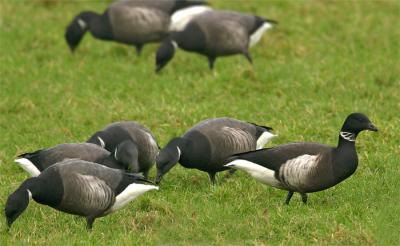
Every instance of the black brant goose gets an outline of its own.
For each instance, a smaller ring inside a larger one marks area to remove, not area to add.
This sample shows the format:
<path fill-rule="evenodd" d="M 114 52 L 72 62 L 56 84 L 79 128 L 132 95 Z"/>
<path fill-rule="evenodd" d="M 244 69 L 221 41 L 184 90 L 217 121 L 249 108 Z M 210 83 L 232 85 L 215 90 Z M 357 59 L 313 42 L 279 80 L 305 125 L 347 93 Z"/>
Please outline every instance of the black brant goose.
<path fill-rule="evenodd" d="M 12 224 L 22 213 L 27 207 L 29 203 L 29 199 L 33 198 L 36 202 L 67 213 L 86 217 L 87 223 L 87 228 L 91 228 L 95 219 L 119 210 L 140 195 L 150 190 L 159 189 L 156 186 L 140 184 L 139 182 L 150 182 L 135 174 L 126 173 L 121 170 L 109 168 L 95 163 L 83 161 L 78 159 L 67 159 L 52 166 L 43 171 L 38 177 L 29 178 L 23 182 L 17 190 L 8 197 L 5 208 L 5 215 L 9 229 Z"/>
<path fill-rule="evenodd" d="M 257 16 L 248 15 L 235 12 L 211 10 L 194 16 L 186 25 L 183 30 L 177 31 L 171 31 L 170 35 L 166 38 L 160 46 L 156 54 L 156 72 L 158 72 L 172 59 L 177 48 L 192 52 L 196 52 L 208 57 L 209 65 L 211 70 L 217 57 L 238 54 L 243 54 L 251 64 L 252 59 L 248 49 L 258 42 L 265 31 L 271 28 L 273 24 L 278 22 Z"/>
<path fill-rule="evenodd" d="M 315 192 L 327 189 L 343 181 L 354 173 L 358 164 L 358 160 L 355 143 L 358 134 L 363 130 L 378 131 L 378 130 L 363 113 L 352 113 L 346 119 L 340 131 L 338 145 L 337 147 L 332 147 L 322 144 L 310 142 L 303 142 L 291 143 L 274 147 L 235 155 L 227 161 L 229 161 L 226 167 L 242 170 L 248 173 L 257 180 L 263 183 L 271 186 L 289 191 L 285 203 L 288 204 L 294 192 L 300 193 L 302 198 L 303 203 L 307 203 L 307 193 Z"/>
<path fill-rule="evenodd" d="M 190 0 L 125 0 L 112 3 L 101 15 L 92 11 L 84 11 L 77 15 L 67 27 L 65 35 L 66 40 L 72 52 L 76 49 L 87 30 L 96 38 L 103 40 L 109 40 L 135 46 L 138 55 L 144 44 L 152 42 L 159 42 L 168 35 L 170 24 L 170 16 L 177 10 L 190 6 L 207 3 L 202 1 Z"/>
<path fill-rule="evenodd" d="M 88 143 L 64 143 L 51 148 L 36 150 L 38 151 L 23 154 L 17 157 L 21 157 L 15 160 L 20 166 L 32 176 L 38 176 L 42 171 L 58 162 L 62 161 L 69 158 L 76 158 L 87 161 L 93 162 L 113 168 L 122 169 L 128 169 L 128 166 L 124 163 L 118 161 L 114 158 L 115 154 L 108 151 L 94 144 Z"/>
<path fill-rule="evenodd" d="M 154 164 L 159 151 L 159 147 L 155 137 L 150 130 L 137 122 L 131 121 L 124 121 L 122 122 L 116 122 L 109 125 L 97 132 L 88 139 L 87 142 L 99 145 L 111 152 L 115 153 L 115 159 L 122 163 L 126 163 L 129 167 L 129 170 L 136 173 L 142 172 L 146 179 L 149 171 Z"/>
<path fill-rule="evenodd" d="M 211 181 L 214 185 L 216 172 L 229 169 L 223 165 L 226 158 L 234 154 L 261 148 L 275 135 L 269 132 L 272 128 L 229 118 L 215 118 L 205 120 L 197 124 L 190 129 L 181 137 L 172 139 L 160 152 L 156 160 L 157 170 L 156 183 L 158 184 L 163 176 L 178 162 L 185 168 L 195 168 L 208 173 Z"/>

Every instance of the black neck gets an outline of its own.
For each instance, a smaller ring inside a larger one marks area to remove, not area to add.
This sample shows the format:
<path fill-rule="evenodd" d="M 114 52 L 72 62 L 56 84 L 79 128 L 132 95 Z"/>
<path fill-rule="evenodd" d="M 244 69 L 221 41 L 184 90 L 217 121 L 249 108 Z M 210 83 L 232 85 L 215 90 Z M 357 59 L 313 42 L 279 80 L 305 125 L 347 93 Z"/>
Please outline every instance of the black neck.
<path fill-rule="evenodd" d="M 94 37 L 101 39 L 108 40 L 112 40 L 113 38 L 112 29 L 109 18 L 108 13 L 108 11 L 101 15 L 97 13 L 90 11 L 85 11 L 80 14 L 77 18 L 79 18 L 85 22 L 88 25 L 87 29 L 88 28 Z"/>
<path fill-rule="evenodd" d="M 31 192 L 33 198 L 39 194 L 40 188 L 38 183 L 38 179 L 35 177 L 32 178 L 29 178 L 22 183 L 18 190 L 19 190 L 22 192 L 24 192 L 28 190 Z"/>

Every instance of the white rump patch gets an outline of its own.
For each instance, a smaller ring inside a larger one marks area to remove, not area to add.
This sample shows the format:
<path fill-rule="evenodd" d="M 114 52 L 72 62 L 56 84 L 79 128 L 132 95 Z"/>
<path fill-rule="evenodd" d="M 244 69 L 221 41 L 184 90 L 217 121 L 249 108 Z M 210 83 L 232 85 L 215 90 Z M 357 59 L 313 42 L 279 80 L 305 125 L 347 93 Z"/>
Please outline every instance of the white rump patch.
<path fill-rule="evenodd" d="M 116 198 L 115 202 L 112 207 L 111 207 L 107 213 L 111 213 L 116 211 L 122 208 L 128 204 L 128 203 L 136 198 L 140 195 L 148 191 L 152 190 L 156 190 L 160 189 L 156 186 L 151 185 L 137 184 L 133 183 L 126 187 L 123 192 L 120 193 Z"/>
<path fill-rule="evenodd" d="M 183 9 L 175 12 L 171 17 L 171 21 L 170 28 L 169 26 L 170 31 L 182 31 L 193 18 L 198 15 L 205 12 L 213 10 L 209 7 L 205 6 L 194 6 L 192 7 L 185 8 Z"/>
<path fill-rule="evenodd" d="M 277 136 L 278 135 L 275 135 L 267 131 L 265 132 L 263 132 L 257 140 L 257 146 L 256 148 L 257 150 L 263 148 L 265 145 L 266 144 L 273 138 Z"/>
<path fill-rule="evenodd" d="M 39 176 L 41 172 L 39 170 L 29 159 L 24 158 L 20 158 L 15 160 L 16 163 L 33 177 L 35 177 Z"/>
<path fill-rule="evenodd" d="M 87 23 L 81 19 L 79 19 L 77 20 L 79 27 L 80 25 L 81 29 L 86 29 L 87 25 Z"/>
<path fill-rule="evenodd" d="M 101 137 L 97 137 L 99 141 L 102 148 L 105 148 L 106 145 L 104 141 Z"/>
<path fill-rule="evenodd" d="M 255 163 L 246 160 L 238 159 L 237 159 L 225 165 L 227 167 L 244 171 L 249 174 L 258 181 L 265 184 L 273 186 L 279 188 L 281 187 L 280 183 L 275 177 L 275 171 L 264 167 Z"/>
<path fill-rule="evenodd" d="M 256 30 L 250 37 L 250 47 L 254 46 L 257 42 L 258 43 L 264 33 L 265 32 L 269 29 L 273 27 L 271 23 L 266 22 Z"/>

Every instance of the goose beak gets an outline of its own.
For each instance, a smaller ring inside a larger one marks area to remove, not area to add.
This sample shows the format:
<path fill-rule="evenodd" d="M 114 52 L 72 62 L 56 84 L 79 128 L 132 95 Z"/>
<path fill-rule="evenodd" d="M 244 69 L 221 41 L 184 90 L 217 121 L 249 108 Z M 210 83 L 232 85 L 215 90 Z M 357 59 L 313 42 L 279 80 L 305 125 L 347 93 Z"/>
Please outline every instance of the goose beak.
<path fill-rule="evenodd" d="M 370 122 L 367 128 L 367 130 L 373 131 L 377 132 L 378 130 L 378 128 L 374 125 L 371 123 Z"/>

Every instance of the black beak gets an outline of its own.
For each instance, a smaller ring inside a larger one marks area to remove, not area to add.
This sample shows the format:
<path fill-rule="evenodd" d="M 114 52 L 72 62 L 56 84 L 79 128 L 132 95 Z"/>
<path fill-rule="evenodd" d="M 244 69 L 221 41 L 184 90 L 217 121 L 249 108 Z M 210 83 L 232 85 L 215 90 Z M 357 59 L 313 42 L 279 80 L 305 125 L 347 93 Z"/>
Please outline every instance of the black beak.
<path fill-rule="evenodd" d="M 378 130 L 378 128 L 376 126 L 371 123 L 369 123 L 367 130 L 368 128 L 368 130 L 377 132 Z"/>
<path fill-rule="evenodd" d="M 159 182 L 160 184 L 162 178 L 162 174 L 158 173 L 157 173 L 155 181 L 156 186 L 157 185 L 159 185 Z"/>
<path fill-rule="evenodd" d="M 155 72 L 158 73 L 161 71 L 164 66 L 163 64 L 157 64 Z"/>

